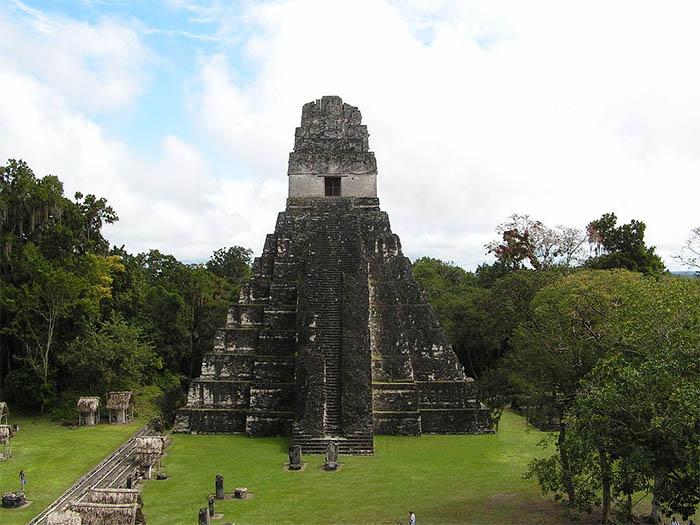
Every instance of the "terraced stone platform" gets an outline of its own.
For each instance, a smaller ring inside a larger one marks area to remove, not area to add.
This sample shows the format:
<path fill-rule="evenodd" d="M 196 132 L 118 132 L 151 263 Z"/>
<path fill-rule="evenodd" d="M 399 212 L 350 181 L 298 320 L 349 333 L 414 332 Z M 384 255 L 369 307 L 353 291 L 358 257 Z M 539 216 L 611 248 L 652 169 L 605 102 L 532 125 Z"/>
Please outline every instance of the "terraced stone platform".
<path fill-rule="evenodd" d="M 391 230 L 388 215 L 380 209 L 376 193 L 376 162 L 368 147 L 368 135 L 358 110 L 336 97 L 326 97 L 305 105 L 288 169 L 290 187 L 286 210 L 279 214 L 274 233 L 267 236 L 261 256 L 254 260 L 252 279 L 242 289 L 239 304 L 230 310 L 225 327 L 217 332 L 212 351 L 204 356 L 201 375 L 191 383 L 187 406 L 177 416 L 175 431 L 198 433 L 237 433 L 253 436 L 290 435 L 305 453 L 323 453 L 329 440 L 339 442 L 341 454 L 373 454 L 373 434 L 418 435 L 425 433 L 490 433 L 489 411 L 476 400 L 473 389 L 412 272 L 411 262 L 402 254 L 400 240 Z"/>

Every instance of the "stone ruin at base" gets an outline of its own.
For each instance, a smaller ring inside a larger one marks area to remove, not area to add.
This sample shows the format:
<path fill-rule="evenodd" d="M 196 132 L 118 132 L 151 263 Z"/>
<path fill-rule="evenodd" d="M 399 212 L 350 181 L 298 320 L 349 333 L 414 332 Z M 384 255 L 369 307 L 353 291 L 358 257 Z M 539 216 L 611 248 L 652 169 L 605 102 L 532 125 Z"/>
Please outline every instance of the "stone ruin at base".
<path fill-rule="evenodd" d="M 475 399 L 474 390 L 413 273 L 410 261 L 402 255 L 399 238 L 392 232 L 387 214 L 380 210 L 376 189 L 377 168 L 374 153 L 369 151 L 367 127 L 361 124 L 361 112 L 333 95 L 304 105 L 288 165 L 289 192 L 286 209 L 279 214 L 274 234 L 268 234 L 261 257 L 255 259 L 251 281 L 242 287 L 239 304 L 230 309 L 225 327 L 218 330 L 212 351 L 204 355 L 200 377 L 192 381 L 186 406 L 177 413 L 175 432 L 233 433 L 251 436 L 291 435 L 293 445 L 301 445 L 304 454 L 325 453 L 328 442 L 337 442 L 342 454 L 373 454 L 373 434 L 402 435 L 476 433 L 490 432 L 489 411 Z"/>

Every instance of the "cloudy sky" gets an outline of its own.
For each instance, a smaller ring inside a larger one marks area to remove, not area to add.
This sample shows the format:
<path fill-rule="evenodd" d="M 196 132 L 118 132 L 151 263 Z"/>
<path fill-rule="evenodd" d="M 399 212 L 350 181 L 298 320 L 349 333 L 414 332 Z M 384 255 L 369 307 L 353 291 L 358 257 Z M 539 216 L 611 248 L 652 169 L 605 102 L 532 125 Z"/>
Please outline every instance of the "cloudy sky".
<path fill-rule="evenodd" d="M 303 104 L 331 93 L 360 108 L 379 166 L 379 198 L 409 258 L 427 255 L 454 262 L 470 270 L 490 258 L 483 250 L 498 224 L 514 213 L 529 214 L 548 225 L 583 226 L 607 212 L 615 212 L 621 221 L 644 220 L 648 239 L 671 269 L 681 268 L 673 259 L 692 228 L 700 225 L 700 70 L 698 66 L 700 5 L 696 2 L 589 1 L 467 2 L 432 0 L 301 0 L 281 1 L 155 0 L 143 3 L 123 0 L 3 0 L 0 4 L 0 159 L 23 158 L 38 175 L 58 174 L 70 196 L 77 190 L 106 197 L 121 219 L 105 231 L 111 242 L 135 252 L 156 248 L 188 262 L 203 261 L 217 248 L 239 244 L 258 252 L 285 204 L 287 160 Z"/>

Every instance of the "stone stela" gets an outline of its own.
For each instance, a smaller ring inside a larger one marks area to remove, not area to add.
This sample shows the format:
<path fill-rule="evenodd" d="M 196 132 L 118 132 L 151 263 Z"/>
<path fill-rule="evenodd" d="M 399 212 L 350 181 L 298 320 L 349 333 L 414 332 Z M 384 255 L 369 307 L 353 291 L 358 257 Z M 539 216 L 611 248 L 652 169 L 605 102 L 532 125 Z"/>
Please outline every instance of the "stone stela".
<path fill-rule="evenodd" d="M 325 454 L 329 442 L 337 443 L 340 454 L 373 454 L 373 434 L 418 435 L 425 433 L 484 433 L 490 431 L 489 411 L 475 399 L 474 390 L 413 273 L 411 263 L 402 253 L 399 239 L 391 230 L 388 215 L 380 209 L 377 194 L 377 163 L 369 148 L 367 127 L 362 122 L 360 111 L 332 95 L 304 105 L 288 167 L 289 192 L 286 209 L 278 215 L 275 232 L 267 236 L 262 255 L 254 260 L 252 279 L 242 287 L 239 303 L 229 311 L 225 327 L 217 331 L 212 351 L 204 355 L 200 377 L 192 381 L 186 406 L 177 413 L 175 432 L 244 434 L 250 436 L 292 435 L 292 444 L 301 446 L 304 454 Z"/>
<path fill-rule="evenodd" d="M 294 445 L 289 448 L 289 464 L 288 466 L 289 470 L 302 470 L 302 453 L 300 445 Z"/>

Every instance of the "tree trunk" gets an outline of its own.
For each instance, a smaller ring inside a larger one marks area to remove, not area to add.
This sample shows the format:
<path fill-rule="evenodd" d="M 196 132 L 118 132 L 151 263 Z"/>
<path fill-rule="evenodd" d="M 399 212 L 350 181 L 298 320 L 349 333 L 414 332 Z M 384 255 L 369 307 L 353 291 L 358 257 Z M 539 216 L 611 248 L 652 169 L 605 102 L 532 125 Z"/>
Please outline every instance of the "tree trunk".
<path fill-rule="evenodd" d="M 652 497 L 650 518 L 653 523 L 657 524 L 661 523 L 661 520 L 659 512 L 659 506 L 660 506 L 658 498 L 657 499 L 658 478 L 654 477 L 654 484 L 652 490 Z"/>
<path fill-rule="evenodd" d="M 610 522 L 609 513 L 610 515 L 611 499 L 611 473 L 609 461 L 606 453 L 602 448 L 598 448 L 601 475 L 602 495 L 602 506 L 600 523 L 606 524 Z"/>
<path fill-rule="evenodd" d="M 562 468 L 564 476 L 564 483 L 568 498 L 568 506 L 574 507 L 576 502 L 574 486 L 571 479 L 569 462 L 566 447 L 565 440 L 566 424 L 563 420 L 563 414 L 564 410 L 560 407 L 559 412 L 559 434 L 557 443 L 557 447 L 559 451 Z"/>
<path fill-rule="evenodd" d="M 55 314 L 55 310 L 52 308 L 49 315 L 48 324 L 47 337 L 45 349 L 42 355 L 42 381 L 44 389 L 41 395 L 41 413 L 43 414 L 45 406 L 44 405 L 44 397 L 46 394 L 48 382 L 49 359 L 57 314 Z"/>
<path fill-rule="evenodd" d="M 626 506 L 625 504 L 626 514 L 627 514 L 625 519 L 630 522 L 634 521 L 633 520 L 632 508 L 633 506 L 632 498 L 632 494 L 628 493 L 627 495 L 626 493 Z"/>

